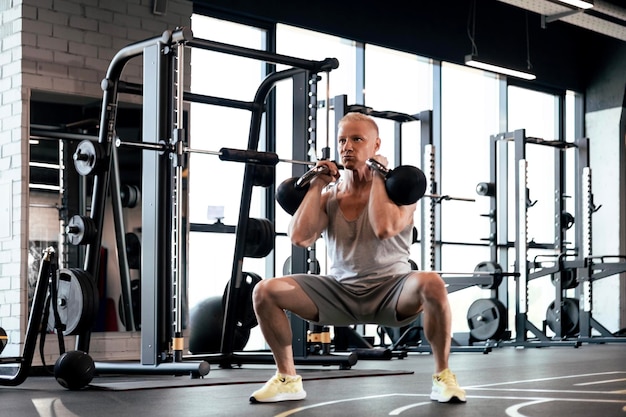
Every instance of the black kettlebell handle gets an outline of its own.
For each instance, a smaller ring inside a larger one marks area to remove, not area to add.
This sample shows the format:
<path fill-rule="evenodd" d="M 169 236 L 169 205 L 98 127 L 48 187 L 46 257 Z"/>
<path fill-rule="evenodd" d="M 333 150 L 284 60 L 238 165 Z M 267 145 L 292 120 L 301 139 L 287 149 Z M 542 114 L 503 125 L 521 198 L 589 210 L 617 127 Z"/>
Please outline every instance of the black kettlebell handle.
<path fill-rule="evenodd" d="M 304 174 L 296 181 L 295 186 L 297 188 L 302 188 L 306 186 L 318 175 L 327 173 L 329 170 L 325 164 L 320 166 L 316 166 L 311 169 Z"/>
<path fill-rule="evenodd" d="M 384 176 L 386 178 L 390 171 L 389 169 L 384 166 L 378 161 L 372 158 L 370 158 L 366 160 L 366 165 L 370 168 L 378 172 Z"/>

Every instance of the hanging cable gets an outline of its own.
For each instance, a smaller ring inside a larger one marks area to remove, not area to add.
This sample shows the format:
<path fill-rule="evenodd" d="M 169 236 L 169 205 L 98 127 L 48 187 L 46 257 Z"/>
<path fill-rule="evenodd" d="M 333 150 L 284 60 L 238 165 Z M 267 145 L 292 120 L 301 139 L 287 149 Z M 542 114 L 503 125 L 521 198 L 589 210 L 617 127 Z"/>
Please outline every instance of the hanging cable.
<path fill-rule="evenodd" d="M 470 4 L 470 10 L 468 16 L 467 29 L 467 33 L 472 46 L 472 50 L 471 55 L 478 55 L 478 51 L 477 46 L 475 40 L 475 36 L 476 14 L 476 0 L 473 0 Z"/>
<path fill-rule="evenodd" d="M 526 61 L 528 70 L 531 71 L 533 67 L 530 58 L 530 43 L 529 30 L 528 15 L 528 11 L 525 11 L 525 22 L 526 28 L 525 26 L 526 32 L 526 48 L 527 56 Z"/>

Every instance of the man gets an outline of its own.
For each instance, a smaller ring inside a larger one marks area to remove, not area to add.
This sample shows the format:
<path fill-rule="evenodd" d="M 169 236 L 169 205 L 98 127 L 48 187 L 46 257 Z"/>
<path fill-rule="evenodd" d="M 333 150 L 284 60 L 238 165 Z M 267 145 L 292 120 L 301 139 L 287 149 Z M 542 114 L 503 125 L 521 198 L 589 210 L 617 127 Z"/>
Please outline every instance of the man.
<path fill-rule="evenodd" d="M 451 335 L 451 315 L 446 287 L 441 277 L 434 272 L 412 271 L 408 260 L 416 205 L 400 206 L 391 201 L 386 193 L 384 177 L 366 165 L 366 159 L 374 158 L 386 167 L 388 160 L 378 153 L 381 142 L 377 125 L 371 117 L 360 113 L 347 113 L 338 124 L 338 150 L 344 170 L 341 178 L 336 165 L 330 161 L 319 161 L 317 165 L 327 165 L 327 173 L 317 175 L 310 183 L 309 189 L 290 222 L 289 235 L 293 244 L 302 247 L 309 247 L 321 236 L 325 238 L 330 268 L 328 276 L 298 274 L 260 281 L 254 288 L 253 301 L 260 328 L 273 354 L 277 367 L 276 375 L 250 397 L 251 402 L 273 402 L 304 399 L 306 395 L 294 364 L 291 327 L 284 310 L 289 311 L 310 322 L 328 325 L 344 325 L 368 323 L 399 327 L 413 322 L 419 313 L 423 312 L 424 332 L 432 347 L 435 366 L 431 399 L 441 402 L 465 402 L 465 392 L 457 384 L 455 375 L 448 369 Z"/>

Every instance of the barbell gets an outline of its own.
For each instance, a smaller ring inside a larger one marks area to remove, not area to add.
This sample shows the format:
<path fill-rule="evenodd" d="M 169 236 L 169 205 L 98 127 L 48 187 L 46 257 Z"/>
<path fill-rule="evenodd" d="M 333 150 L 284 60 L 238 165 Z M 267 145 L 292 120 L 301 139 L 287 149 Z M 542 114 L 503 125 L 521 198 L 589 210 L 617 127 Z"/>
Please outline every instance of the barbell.
<path fill-rule="evenodd" d="M 402 165 L 390 170 L 374 159 L 370 159 L 366 162 L 370 168 L 380 173 L 385 179 L 385 187 L 391 200 L 400 205 L 411 205 L 423 197 L 427 197 L 439 200 L 452 200 L 475 201 L 471 199 L 430 194 L 425 194 L 427 183 L 424 173 L 418 167 L 407 165 Z M 172 153 L 176 152 L 201 154 L 218 156 L 220 160 L 226 161 L 252 163 L 265 167 L 272 167 L 281 162 L 311 166 L 315 165 L 316 161 L 306 161 L 281 158 L 273 152 L 228 148 L 224 147 L 218 151 L 199 149 L 183 146 L 178 148 L 175 143 L 167 143 L 163 141 L 156 143 L 123 141 L 116 137 L 115 146 Z M 308 182 L 321 173 L 325 168 L 314 167 L 301 177 L 289 178 L 277 188 L 277 199 L 279 203 L 289 214 L 293 214 L 306 194 Z M 104 153 L 101 148 L 99 143 L 86 139 L 79 144 L 73 158 L 76 169 L 78 173 L 85 176 L 93 173 L 100 169 Z M 262 169 L 255 172 L 254 185 L 266 187 L 271 186 L 274 182 L 274 171 L 270 169 Z M 337 165 L 338 169 L 343 169 L 342 165 Z"/>
<path fill-rule="evenodd" d="M 225 161 L 252 163 L 263 165 L 274 166 L 281 162 L 311 166 L 315 165 L 316 161 L 305 161 L 290 159 L 279 158 L 277 153 L 265 151 L 248 150 L 222 147 L 219 151 L 199 149 L 188 147 L 183 147 L 181 152 L 218 156 L 220 160 Z M 117 138 L 115 143 L 116 147 L 128 147 L 145 150 L 152 150 L 164 152 L 175 152 L 175 145 L 162 142 L 158 143 L 136 142 L 127 142 Z"/>
<path fill-rule="evenodd" d="M 274 166 L 281 162 L 311 166 L 315 165 L 316 161 L 305 161 L 290 159 L 279 158 L 277 154 L 273 152 L 237 149 L 233 148 L 222 148 L 218 151 L 199 149 L 183 146 L 181 152 L 187 154 L 193 153 L 218 156 L 220 160 L 226 161 L 252 163 L 264 166 Z M 77 172 L 81 175 L 86 176 L 96 173 L 101 167 L 101 163 L 105 155 L 99 143 L 88 139 L 85 139 L 79 143 L 76 151 L 73 156 L 74 164 Z M 142 150 L 149 150 L 166 153 L 175 153 L 177 149 L 175 144 L 162 141 L 158 143 L 122 141 L 119 137 L 115 141 L 115 147 L 121 147 L 132 148 Z"/>

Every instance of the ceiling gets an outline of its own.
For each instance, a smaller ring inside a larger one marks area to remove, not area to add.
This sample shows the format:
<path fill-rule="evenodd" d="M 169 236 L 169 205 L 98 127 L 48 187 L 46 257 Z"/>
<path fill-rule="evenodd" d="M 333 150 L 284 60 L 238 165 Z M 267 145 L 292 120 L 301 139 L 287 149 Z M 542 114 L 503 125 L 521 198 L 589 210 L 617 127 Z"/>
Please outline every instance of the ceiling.
<path fill-rule="evenodd" d="M 548 25 L 557 20 L 571 24 L 601 34 L 624 41 L 626 41 L 626 8 L 623 0 L 594 0 L 594 7 L 583 11 L 571 6 L 564 5 L 556 0 L 497 0 L 532 12 L 539 13 L 542 17 L 542 24 Z M 621 7 L 618 3 L 622 3 Z"/>

